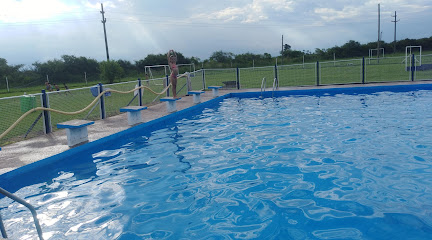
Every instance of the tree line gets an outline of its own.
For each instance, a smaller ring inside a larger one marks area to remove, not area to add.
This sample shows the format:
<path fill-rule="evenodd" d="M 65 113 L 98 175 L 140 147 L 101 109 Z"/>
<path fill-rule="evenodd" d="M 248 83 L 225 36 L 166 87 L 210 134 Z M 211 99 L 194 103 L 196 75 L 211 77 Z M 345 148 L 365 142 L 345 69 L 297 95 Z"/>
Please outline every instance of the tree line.
<path fill-rule="evenodd" d="M 167 64 L 166 54 L 149 54 L 143 59 L 132 62 L 128 60 L 115 60 L 98 62 L 97 60 L 81 56 L 77 57 L 72 55 L 64 55 L 59 59 L 55 59 L 44 62 L 36 62 L 29 66 L 24 66 L 23 64 L 13 65 L 9 65 L 6 59 L 0 57 L 0 90 L 6 89 L 6 83 L 5 79 L 7 76 L 10 87 L 17 88 L 43 85 L 45 81 L 61 84 L 66 83 L 84 82 L 85 79 L 90 82 L 98 81 L 106 83 L 111 83 L 117 79 L 128 77 L 144 76 L 145 66 L 156 65 L 163 65 Z M 178 64 L 187 64 L 194 63 L 196 69 L 208 68 L 247 67 L 272 66 L 279 60 L 279 64 L 288 64 L 301 63 L 303 59 L 307 62 L 329 60 L 333 60 L 334 56 L 338 59 L 368 56 L 369 49 L 376 49 L 378 42 L 372 42 L 365 44 L 361 44 L 355 40 L 351 40 L 341 46 L 337 46 L 326 49 L 322 49 L 316 48 L 314 52 L 307 51 L 293 50 L 289 44 L 285 44 L 283 49 L 278 56 L 272 56 L 268 53 L 260 54 L 248 53 L 238 54 L 234 54 L 230 52 L 218 51 L 212 53 L 209 59 L 202 60 L 196 57 L 186 57 L 181 53 L 177 53 Z M 432 50 L 432 37 L 419 39 L 405 39 L 396 42 L 396 49 L 398 53 L 405 53 L 405 46 L 422 46 L 424 51 L 428 51 Z M 386 54 L 393 53 L 394 43 L 381 42 L 380 45 L 384 49 Z"/>

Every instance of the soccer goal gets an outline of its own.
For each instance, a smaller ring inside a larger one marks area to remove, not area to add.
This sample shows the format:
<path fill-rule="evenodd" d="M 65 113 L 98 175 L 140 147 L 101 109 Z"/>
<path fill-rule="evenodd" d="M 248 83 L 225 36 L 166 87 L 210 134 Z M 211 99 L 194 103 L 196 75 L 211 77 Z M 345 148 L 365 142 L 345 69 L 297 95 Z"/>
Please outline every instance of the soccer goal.
<path fill-rule="evenodd" d="M 379 48 L 374 49 L 369 49 L 369 62 L 370 64 L 370 60 L 374 58 L 377 58 L 378 54 L 378 50 L 380 52 L 380 56 L 385 57 L 385 52 L 384 48 Z"/>
<path fill-rule="evenodd" d="M 164 77 L 170 73 L 169 66 L 167 65 L 153 65 L 149 66 L 145 66 L 145 72 L 146 78 L 153 79 L 160 78 Z"/>
<path fill-rule="evenodd" d="M 414 50 L 418 49 L 419 54 L 415 56 L 415 59 L 416 67 L 418 62 L 420 64 L 417 66 L 421 66 L 422 64 L 421 60 L 422 58 L 422 46 L 406 46 L 405 57 L 404 62 L 405 60 L 405 65 L 406 69 L 408 67 L 408 63 L 411 63 L 411 59 L 407 59 L 411 57 L 414 52 L 417 52 Z"/>
<path fill-rule="evenodd" d="M 171 70 L 168 65 L 152 65 L 150 66 L 145 66 L 145 75 L 150 79 L 152 79 L 161 78 L 171 74 Z M 192 62 L 191 64 L 177 64 L 177 65 L 179 69 L 179 74 L 182 74 L 186 72 L 195 72 L 195 66 Z"/>

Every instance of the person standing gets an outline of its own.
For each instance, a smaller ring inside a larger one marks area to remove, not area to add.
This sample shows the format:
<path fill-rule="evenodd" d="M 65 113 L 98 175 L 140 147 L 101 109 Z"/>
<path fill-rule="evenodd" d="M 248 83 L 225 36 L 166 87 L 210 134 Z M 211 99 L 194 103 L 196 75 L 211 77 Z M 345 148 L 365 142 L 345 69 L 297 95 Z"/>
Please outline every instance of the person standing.
<path fill-rule="evenodd" d="M 179 72 L 178 68 L 176 64 L 177 58 L 177 56 L 174 50 L 169 50 L 168 54 L 167 55 L 168 63 L 171 70 L 170 79 L 170 80 L 172 87 L 173 98 L 177 98 L 176 88 L 177 84 L 177 76 Z"/>

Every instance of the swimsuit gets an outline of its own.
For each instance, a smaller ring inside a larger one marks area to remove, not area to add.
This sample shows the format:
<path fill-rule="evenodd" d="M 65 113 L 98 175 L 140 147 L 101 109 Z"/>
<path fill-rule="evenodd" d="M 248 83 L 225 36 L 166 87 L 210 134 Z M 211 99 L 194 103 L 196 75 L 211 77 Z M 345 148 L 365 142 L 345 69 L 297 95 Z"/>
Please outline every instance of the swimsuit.
<path fill-rule="evenodd" d="M 172 72 L 171 70 L 171 76 L 173 76 L 173 78 L 177 79 L 177 74 L 174 74 L 174 69 L 178 69 L 179 68 L 175 65 L 177 64 L 172 64 L 171 67 Z"/>

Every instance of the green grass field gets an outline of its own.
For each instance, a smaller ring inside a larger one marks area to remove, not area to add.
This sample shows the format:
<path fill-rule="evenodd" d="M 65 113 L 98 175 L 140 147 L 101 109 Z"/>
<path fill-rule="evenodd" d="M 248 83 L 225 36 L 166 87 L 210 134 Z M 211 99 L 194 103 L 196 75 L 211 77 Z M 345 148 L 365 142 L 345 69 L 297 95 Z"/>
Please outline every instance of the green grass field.
<path fill-rule="evenodd" d="M 317 77 L 320 85 L 358 83 L 362 83 L 362 59 L 320 62 L 318 70 L 316 63 L 309 63 L 278 66 L 277 73 L 280 87 L 317 85 Z M 364 76 L 365 82 L 409 81 L 411 72 L 406 71 L 403 55 L 402 57 L 384 58 L 377 60 L 366 61 Z M 50 108 L 69 112 L 81 110 L 95 99 L 88 87 L 96 85 L 95 81 L 87 84 L 70 84 L 70 92 L 48 92 Z M 204 88 L 203 75 L 206 87 L 213 85 L 226 86 L 225 82 L 237 81 L 237 69 L 205 69 L 204 74 L 200 71 L 191 76 L 192 90 L 199 90 Z M 2 93 L 0 97 L 0 133 L 2 133 L 18 119 L 27 109 L 23 108 L 22 97 L 4 98 L 14 93 Z M 275 76 L 275 66 L 267 67 L 243 68 L 239 70 L 240 87 L 244 89 L 251 88 L 261 88 L 262 78 L 266 77 L 266 87 L 272 87 Z M 105 98 L 107 117 L 119 114 L 119 109 L 127 105 L 138 105 L 138 100 L 133 93 L 125 94 L 113 93 Z M 0 146 L 21 140 L 28 130 L 41 113 L 32 113 L 11 132 L 4 138 L 0 140 Z M 51 113 L 51 120 L 54 131 L 57 123 L 73 119 L 87 119 L 96 120 L 100 118 L 100 111 L 98 105 L 93 111 L 89 111 L 76 115 L 64 115 L 56 113 Z M 134 89 L 137 83 L 136 78 L 127 78 L 121 83 L 107 85 L 103 87 L 123 91 Z M 40 93 L 42 87 L 20 89 L 28 94 L 35 94 L 31 107 L 41 106 Z M 157 80 L 143 81 L 143 85 L 149 87 L 158 93 L 164 89 L 163 79 Z M 165 96 L 165 94 L 159 97 L 145 90 L 143 94 L 143 105 L 148 105 L 159 102 L 159 98 Z M 187 95 L 186 78 L 179 78 L 177 90 L 180 96 Z M 42 118 L 35 125 L 28 137 L 32 137 L 43 134 Z M 416 72 L 416 80 L 432 79 L 432 70 Z M 422 64 L 432 64 L 432 55 L 422 57 Z M 23 94 L 15 92 L 15 96 Z"/>

